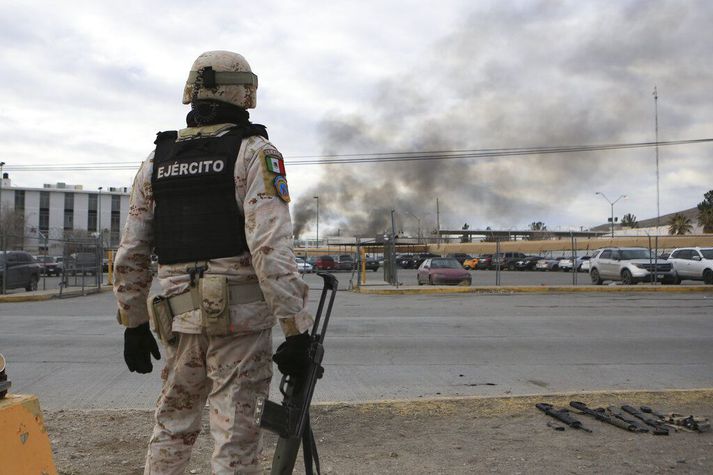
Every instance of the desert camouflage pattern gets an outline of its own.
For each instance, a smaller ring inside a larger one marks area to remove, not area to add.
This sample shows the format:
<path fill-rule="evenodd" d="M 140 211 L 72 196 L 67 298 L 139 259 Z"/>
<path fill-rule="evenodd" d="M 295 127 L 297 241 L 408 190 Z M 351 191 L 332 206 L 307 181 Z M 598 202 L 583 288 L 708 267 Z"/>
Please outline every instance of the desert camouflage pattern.
<path fill-rule="evenodd" d="M 213 89 L 200 88 L 194 98 L 194 84 L 187 82 L 184 88 L 182 102 L 187 105 L 195 100 L 205 100 L 210 99 L 232 104 L 245 109 L 256 108 L 256 92 L 257 86 L 247 85 L 219 85 Z M 242 55 L 227 51 L 209 51 L 201 54 L 192 65 L 191 71 L 197 71 L 210 65 L 216 72 L 252 72 L 249 64 Z"/>
<path fill-rule="evenodd" d="M 164 296 L 176 295 L 189 290 L 190 278 L 186 268 L 196 265 L 204 267 L 206 275 L 217 274 L 224 276 L 233 284 L 259 283 L 265 300 L 244 304 L 230 302 L 230 335 L 222 337 L 206 335 L 200 311 L 191 311 L 174 317 L 172 328 L 179 340 L 175 346 L 165 347 L 166 365 L 162 374 L 164 384 L 156 412 L 156 422 L 147 457 L 146 474 L 182 474 L 200 427 L 201 410 L 207 398 L 210 404 L 210 425 L 216 448 L 212 458 L 213 474 L 260 473 L 258 462 L 260 447 L 259 431 L 252 420 L 256 395 L 267 395 L 272 371 L 271 329 L 278 321 L 286 337 L 309 330 L 314 320 L 306 310 L 308 288 L 298 273 L 292 247 L 292 226 L 287 204 L 278 197 L 275 189 L 267 187 L 265 157 L 265 150 L 274 150 L 274 146 L 264 138 L 257 136 L 244 139 L 237 157 L 234 176 L 236 200 L 245 217 L 245 231 L 250 253 L 202 262 L 159 266 L 158 279 Z M 118 304 L 118 321 L 125 326 L 134 327 L 148 321 L 146 300 L 152 281 L 149 265 L 152 246 L 154 204 L 151 183 L 153 160 L 152 153 L 140 167 L 131 190 L 129 212 L 115 262 L 114 291 Z M 189 139 L 199 133 L 225 133 L 220 127 L 181 130 L 179 137 Z"/>
<path fill-rule="evenodd" d="M 288 205 L 279 198 L 275 190 L 264 177 L 271 173 L 266 170 L 264 150 L 274 150 L 274 145 L 262 137 L 256 136 L 244 139 L 237 158 L 235 170 L 236 200 L 245 217 L 245 229 L 248 246 L 252 253 L 200 262 L 207 274 L 222 274 L 233 284 L 258 282 L 266 300 L 243 304 L 230 302 L 230 329 L 233 334 L 245 334 L 272 327 L 278 321 L 286 337 L 309 330 L 313 320 L 305 308 L 309 288 L 299 274 L 292 248 L 292 227 Z M 115 260 L 114 291 L 118 302 L 120 323 L 133 328 L 149 320 L 146 301 L 151 284 L 150 258 L 153 236 L 153 199 L 151 187 L 151 175 L 153 167 L 153 153 L 142 164 L 134 181 L 130 197 L 129 212 Z M 165 296 L 180 294 L 188 290 L 191 280 L 186 268 L 196 263 L 159 266 L 158 278 Z M 174 332 L 198 334 L 203 331 L 200 311 L 194 311 L 175 316 L 172 328 Z"/>
<path fill-rule="evenodd" d="M 209 411 L 210 429 L 215 445 L 211 462 L 213 474 L 263 473 L 260 457 L 262 451 L 260 430 L 254 421 L 255 400 L 257 396 L 267 396 L 272 372 L 271 329 L 243 336 L 209 337 L 205 335 L 181 334 L 176 345 L 165 348 L 166 365 L 162 373 L 163 386 L 155 416 L 156 423 L 149 444 L 145 468 L 145 475 L 163 475 L 184 474 L 190 457 L 192 447 L 201 430 L 201 416 L 207 399 L 210 405 Z"/>

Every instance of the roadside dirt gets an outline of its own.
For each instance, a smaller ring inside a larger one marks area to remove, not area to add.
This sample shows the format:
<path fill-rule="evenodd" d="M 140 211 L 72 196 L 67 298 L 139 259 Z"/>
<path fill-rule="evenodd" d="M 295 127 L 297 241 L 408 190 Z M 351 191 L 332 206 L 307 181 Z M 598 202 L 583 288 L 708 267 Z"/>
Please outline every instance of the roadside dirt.
<path fill-rule="evenodd" d="M 534 402 L 547 402 L 563 408 L 571 400 L 581 400 L 594 407 L 612 404 L 650 405 L 661 411 L 713 418 L 713 396 L 707 391 L 680 394 L 630 393 L 625 395 L 616 393 L 559 397 L 490 398 L 318 406 L 312 408 L 314 430 L 317 440 L 323 473 L 352 474 L 577 473 L 713 473 L 713 433 L 674 433 L 669 436 L 630 433 L 582 415 L 577 418 L 594 433 L 573 430 L 555 431 L 546 424 L 555 421 L 534 408 Z M 52 443 L 56 465 L 60 474 L 142 474 L 146 443 L 152 427 L 152 415 L 149 411 L 127 410 L 59 410 L 45 412 L 46 426 Z M 187 473 L 210 474 L 209 460 L 212 444 L 204 423 L 204 430 L 197 441 Z M 265 437 L 265 458 L 267 464 L 274 449 L 275 437 L 268 433 Z M 304 473 L 299 459 L 296 473 Z"/>

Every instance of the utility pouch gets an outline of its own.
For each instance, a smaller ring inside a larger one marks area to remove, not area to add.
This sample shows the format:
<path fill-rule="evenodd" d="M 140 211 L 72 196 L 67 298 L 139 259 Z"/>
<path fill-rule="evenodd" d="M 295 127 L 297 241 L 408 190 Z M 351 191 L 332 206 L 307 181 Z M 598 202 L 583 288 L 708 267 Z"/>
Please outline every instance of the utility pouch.
<path fill-rule="evenodd" d="M 148 297 L 148 309 L 150 325 L 151 329 L 157 334 L 159 338 L 164 344 L 169 345 L 173 344 L 177 340 L 172 330 L 173 315 L 167 298 L 159 295 L 153 295 Z"/>
<path fill-rule="evenodd" d="M 219 275 L 206 275 L 199 280 L 200 292 L 200 304 L 203 323 L 207 336 L 227 336 L 230 332 L 230 326 L 229 287 L 227 277 Z"/>

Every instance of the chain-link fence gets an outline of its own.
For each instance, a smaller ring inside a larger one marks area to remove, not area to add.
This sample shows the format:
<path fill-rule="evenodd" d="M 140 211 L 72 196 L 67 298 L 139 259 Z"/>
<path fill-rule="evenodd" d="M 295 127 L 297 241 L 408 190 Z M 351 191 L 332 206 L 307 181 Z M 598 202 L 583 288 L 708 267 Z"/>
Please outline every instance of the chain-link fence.
<path fill-rule="evenodd" d="M 103 274 L 108 271 L 109 264 L 103 244 L 99 238 L 94 236 L 68 236 L 61 238 L 48 237 L 48 233 L 36 233 L 36 235 L 20 235 L 0 231 L 0 292 L 7 293 L 40 290 L 59 290 L 60 297 L 68 289 L 86 289 L 97 288 L 107 281 Z"/>

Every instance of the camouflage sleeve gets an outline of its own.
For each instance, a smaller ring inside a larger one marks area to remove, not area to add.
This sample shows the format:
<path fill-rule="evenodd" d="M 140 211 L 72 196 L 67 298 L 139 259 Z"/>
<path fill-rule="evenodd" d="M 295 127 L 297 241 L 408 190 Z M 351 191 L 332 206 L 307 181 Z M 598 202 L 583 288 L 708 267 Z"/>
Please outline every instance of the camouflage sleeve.
<path fill-rule="evenodd" d="M 153 218 L 153 199 L 151 187 L 151 177 L 153 158 L 153 152 L 141 166 L 134 180 L 130 196 L 129 211 L 115 259 L 113 289 L 118 305 L 117 320 L 123 325 L 129 327 L 135 327 L 148 321 L 148 313 L 146 305 L 146 300 L 152 281 L 152 276 L 150 270 L 150 256 L 153 238 L 152 222 Z"/>
<path fill-rule="evenodd" d="M 305 308 L 308 291 L 308 286 L 301 277 L 298 271 L 292 247 L 292 226 L 288 205 L 289 198 L 282 157 L 269 142 L 265 142 L 257 151 L 248 147 L 245 162 L 247 180 L 243 205 L 247 243 L 251 252 L 253 265 L 268 306 L 279 322 L 285 336 L 295 335 L 310 330 L 313 320 Z M 281 189 L 283 193 L 277 193 Z"/>

